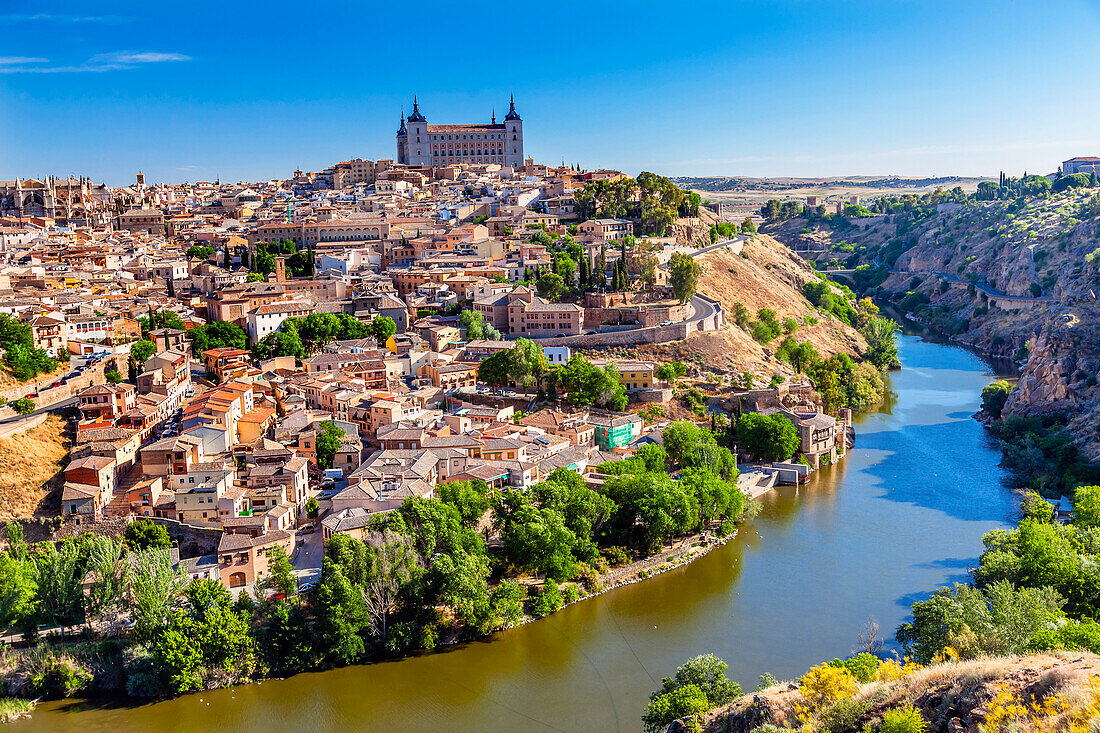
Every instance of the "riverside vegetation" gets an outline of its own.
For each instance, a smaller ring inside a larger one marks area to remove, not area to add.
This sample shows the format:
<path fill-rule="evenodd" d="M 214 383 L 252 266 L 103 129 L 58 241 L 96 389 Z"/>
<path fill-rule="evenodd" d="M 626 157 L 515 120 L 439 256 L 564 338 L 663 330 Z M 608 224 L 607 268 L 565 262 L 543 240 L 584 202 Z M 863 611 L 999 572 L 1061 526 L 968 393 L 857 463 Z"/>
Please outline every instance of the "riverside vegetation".
<path fill-rule="evenodd" d="M 761 733 L 785 729 L 839 733 L 847 731 L 921 731 L 931 728 L 931 716 L 942 713 L 943 697 L 924 696 L 921 709 L 912 702 L 929 685 L 953 677 L 991 681 L 981 729 L 986 733 L 1021 730 L 1088 731 L 1100 714 L 1100 664 L 1093 660 L 1083 674 L 1050 680 L 1041 689 L 999 682 L 1013 665 L 1027 667 L 1031 664 L 1016 657 L 1045 654 L 1055 661 L 1066 651 L 1100 654 L 1100 578 L 1095 571 L 1100 555 L 1100 486 L 1079 486 L 1074 493 L 1074 517 L 1066 525 L 1055 521 L 1054 508 L 1035 493 L 1027 494 L 1021 504 L 1021 517 L 1015 529 L 990 531 L 983 539 L 985 549 L 969 583 L 940 588 L 929 599 L 912 604 L 912 620 L 899 626 L 896 636 L 906 656 L 901 660 L 880 659 L 881 644 L 872 632 L 860 637 L 865 652 L 815 667 L 796 682 L 797 693 L 787 695 L 760 721 L 761 710 L 754 712 L 759 725 L 744 727 Z M 688 662 L 654 694 L 642 718 L 649 731 L 661 730 L 678 718 L 686 728 L 701 729 L 708 710 L 729 703 L 741 690 L 724 681 L 725 664 L 718 659 L 696 659 Z M 746 700 L 735 712 L 743 720 L 752 704 Z M 774 680 L 763 679 L 762 688 L 771 687 Z M 952 694 L 960 696 L 964 682 Z"/>
<path fill-rule="evenodd" d="M 579 475 L 561 468 L 528 491 L 492 492 L 478 481 L 443 484 L 433 499 L 409 498 L 398 510 L 375 517 L 363 541 L 339 534 L 327 542 L 321 579 L 313 592 L 301 595 L 286 554 L 274 549 L 270 573 L 251 595 L 244 593 L 235 601 L 218 581 L 191 580 L 171 563 L 167 533 L 147 520 L 131 524 L 123 540 L 92 536 L 27 545 L 17 523 L 7 525 L 7 548 L 0 556 L 0 627 L 19 630 L 34 646 L 4 650 L 0 659 L 0 693 L 25 699 L 121 692 L 132 697 L 163 697 L 255 679 L 396 656 L 478 636 L 557 611 L 562 605 L 601 590 L 604 572 L 660 551 L 668 542 L 707 530 L 726 536 L 757 507 L 737 489 L 734 456 L 709 430 L 687 423 L 670 425 L 670 451 L 656 445 L 644 446 L 634 457 L 598 467 L 608 478 L 599 491 L 588 488 Z M 35 640 L 43 625 L 70 635 Z"/>
<path fill-rule="evenodd" d="M 969 583 L 939 588 L 930 598 L 912 604 L 912 620 L 899 626 L 895 635 L 906 656 L 901 660 L 881 659 L 874 632 L 860 638 L 865 652 L 813 668 L 797 681 L 797 692 L 786 695 L 764 713 L 746 701 L 735 710 L 738 719 L 760 722 L 743 728 L 763 733 L 789 728 L 807 731 L 923 731 L 931 728 L 932 718 L 943 713 L 944 696 L 925 695 L 914 708 L 917 691 L 963 674 L 986 683 L 985 709 L 974 713 L 984 733 L 1021 730 L 1087 731 L 1100 714 L 1100 664 L 1092 662 L 1084 672 L 1033 685 L 1009 685 L 1004 670 L 1014 666 L 1030 667 L 1020 656 L 1047 654 L 1055 667 L 1065 661 L 1064 652 L 1100 654 L 1100 576 L 1094 571 L 1100 561 L 1100 486 L 1081 483 L 1089 469 L 1080 464 L 1073 446 L 1052 432 L 1044 443 L 1033 435 L 1024 441 L 1033 454 L 1026 470 L 1010 462 L 1016 476 L 1030 475 L 1032 483 L 1057 479 L 1073 497 L 1073 517 L 1066 523 L 1057 522 L 1054 507 L 1035 491 L 1023 493 L 1018 524 L 1013 530 L 993 530 L 983 537 L 984 551 Z M 643 717 L 648 730 L 660 730 L 678 718 L 684 727 L 701 729 L 708 711 L 731 701 L 730 686 L 712 681 L 726 669 L 720 660 L 691 661 L 653 695 Z M 983 408 L 992 416 L 998 416 L 1009 387 L 996 383 L 983 392 Z M 957 698 L 965 684 L 959 683 L 953 689 Z"/>

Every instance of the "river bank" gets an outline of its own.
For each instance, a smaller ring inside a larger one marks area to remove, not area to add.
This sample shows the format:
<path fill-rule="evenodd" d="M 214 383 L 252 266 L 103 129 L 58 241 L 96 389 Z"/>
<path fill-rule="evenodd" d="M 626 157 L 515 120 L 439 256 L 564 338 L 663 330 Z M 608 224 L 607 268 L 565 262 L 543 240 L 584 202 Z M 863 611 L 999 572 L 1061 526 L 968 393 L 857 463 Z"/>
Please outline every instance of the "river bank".
<path fill-rule="evenodd" d="M 1001 487 L 997 453 L 982 426 L 969 417 L 978 409 L 980 390 L 995 376 L 989 366 L 965 349 L 904 336 L 899 339 L 903 368 L 890 374 L 890 396 L 873 411 L 856 417 L 860 445 L 842 463 L 819 470 L 808 485 L 779 488 L 761 498 L 762 512 L 719 547 L 647 579 L 610 589 L 540 620 L 426 654 L 193 695 L 136 707 L 105 700 L 43 702 L 32 718 L 13 722 L 9 730 L 42 733 L 74 729 L 87 733 L 159 730 L 182 733 L 263 733 L 308 728 L 315 731 L 435 730 L 639 731 L 639 715 L 649 694 L 688 656 L 711 651 L 731 663 L 731 676 L 751 690 L 762 672 L 790 679 L 823 660 L 848 653 L 869 616 L 876 617 L 886 638 L 908 613 L 909 605 L 938 586 L 965 577 L 966 568 L 976 565 L 983 533 L 1004 526 L 1015 511 L 1015 497 Z"/>

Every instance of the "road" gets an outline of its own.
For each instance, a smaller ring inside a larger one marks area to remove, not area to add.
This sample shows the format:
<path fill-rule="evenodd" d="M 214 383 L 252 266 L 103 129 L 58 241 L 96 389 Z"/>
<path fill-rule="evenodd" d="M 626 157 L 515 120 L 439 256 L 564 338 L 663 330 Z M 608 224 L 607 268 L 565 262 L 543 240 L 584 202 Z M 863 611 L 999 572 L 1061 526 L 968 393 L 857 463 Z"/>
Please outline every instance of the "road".
<path fill-rule="evenodd" d="M 741 244 L 749 238 L 745 236 L 739 235 L 736 237 L 700 248 L 690 253 L 690 256 L 696 257 L 721 248 L 736 244 Z"/>
<path fill-rule="evenodd" d="M 298 579 L 299 586 L 308 582 L 316 582 L 320 578 L 324 555 L 324 545 L 322 532 L 319 528 L 311 534 L 298 534 L 298 544 L 297 549 L 291 561 L 294 568 L 294 574 Z"/>
<path fill-rule="evenodd" d="M 46 412 L 53 412 L 62 410 L 76 405 L 79 400 L 75 395 L 55 403 L 36 408 L 30 415 L 14 415 L 3 418 L 0 418 L 0 424 L 8 424 L 34 416 Z"/>
<path fill-rule="evenodd" d="M 689 322 L 707 318 L 715 314 L 717 310 L 714 304 L 696 294 L 692 297 L 691 302 L 693 309 L 693 315 L 687 319 Z"/>
<path fill-rule="evenodd" d="M 975 289 L 993 299 L 1017 302 L 1038 303 L 1057 303 L 1059 299 L 1049 296 L 1034 297 L 1009 295 L 983 284 L 963 280 L 954 275 L 938 271 L 923 272 L 891 270 L 889 274 L 898 274 L 910 276 L 932 275 L 937 276 L 948 282 L 957 284 L 974 285 Z M 850 275 L 856 271 L 852 269 L 830 269 L 817 271 L 826 275 Z"/>

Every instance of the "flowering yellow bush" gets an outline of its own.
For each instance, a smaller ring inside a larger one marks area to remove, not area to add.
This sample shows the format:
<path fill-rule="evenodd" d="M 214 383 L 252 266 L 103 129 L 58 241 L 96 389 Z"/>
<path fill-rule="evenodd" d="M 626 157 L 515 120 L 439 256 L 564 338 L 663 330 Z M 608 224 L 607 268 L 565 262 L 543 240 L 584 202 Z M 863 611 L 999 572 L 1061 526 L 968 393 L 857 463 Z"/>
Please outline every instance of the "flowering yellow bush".
<path fill-rule="evenodd" d="M 845 668 L 823 664 L 810 669 L 799 681 L 799 693 L 816 708 L 820 709 L 832 704 L 841 699 L 852 697 L 859 692 L 859 684 L 851 673 Z"/>
<path fill-rule="evenodd" d="M 1093 676 L 1084 695 L 1071 696 L 1063 692 L 1048 695 L 1041 703 L 1028 705 L 1004 685 L 999 686 L 998 691 L 989 705 L 985 722 L 979 726 L 982 733 L 1011 733 L 1018 730 L 1036 731 L 1040 733 L 1091 733 L 1094 729 L 1093 721 L 1100 720 L 1100 679 Z"/>
<path fill-rule="evenodd" d="M 895 660 L 886 660 L 881 663 L 875 675 L 875 681 L 888 682 L 900 679 L 919 670 L 923 667 L 906 657 L 899 663 Z"/>

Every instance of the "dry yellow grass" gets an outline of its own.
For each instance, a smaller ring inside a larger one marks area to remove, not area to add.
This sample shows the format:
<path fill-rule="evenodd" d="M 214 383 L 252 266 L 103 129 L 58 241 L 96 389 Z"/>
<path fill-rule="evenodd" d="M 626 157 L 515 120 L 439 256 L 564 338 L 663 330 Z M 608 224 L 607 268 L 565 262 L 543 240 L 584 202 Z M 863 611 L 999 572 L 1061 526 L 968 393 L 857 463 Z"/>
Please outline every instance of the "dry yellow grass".
<path fill-rule="evenodd" d="M 70 369 L 68 363 L 59 362 L 51 372 L 38 375 L 35 379 L 23 381 L 16 379 L 10 369 L 0 363 L 0 388 L 4 389 L 23 384 L 31 386 L 37 381 L 45 383 L 41 386 L 46 386 L 50 381 L 52 377 L 61 376 Z"/>
<path fill-rule="evenodd" d="M 823 357 L 838 353 L 855 356 L 866 351 L 866 342 L 856 330 L 816 310 L 802 295 L 802 285 L 816 278 L 811 269 L 785 246 L 768 236 L 760 235 L 745 244 L 746 258 L 725 250 L 718 250 L 699 257 L 700 273 L 698 292 L 722 301 L 728 326 L 721 331 L 696 334 L 682 341 L 660 344 L 645 344 L 634 349 L 638 357 L 666 361 L 670 359 L 691 360 L 699 356 L 705 366 L 737 372 L 750 371 L 766 383 L 772 373 L 791 374 L 790 366 L 774 358 L 774 351 L 783 337 L 766 346 L 755 342 L 750 334 L 732 322 L 734 303 L 742 303 L 754 320 L 760 307 L 774 310 L 779 319 L 792 318 L 800 325 L 792 336 L 799 341 L 810 341 Z"/>
<path fill-rule="evenodd" d="M 41 425 L 18 435 L 0 439 L 0 521 L 46 513 L 51 515 L 57 512 L 47 512 L 43 505 L 50 492 L 59 487 L 62 479 L 60 473 L 71 446 L 66 435 L 66 420 L 51 414 Z"/>

